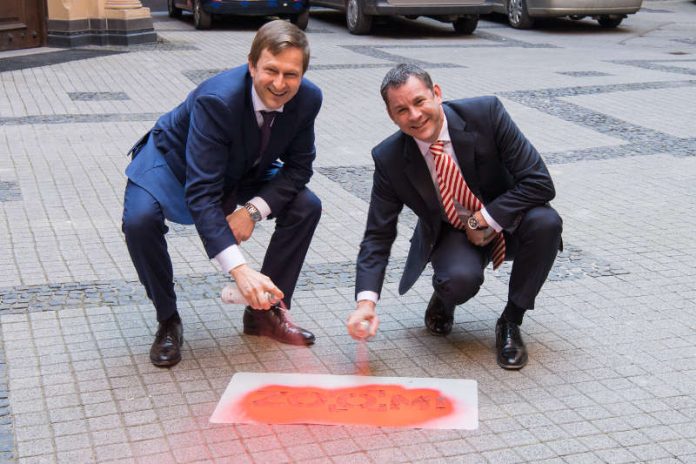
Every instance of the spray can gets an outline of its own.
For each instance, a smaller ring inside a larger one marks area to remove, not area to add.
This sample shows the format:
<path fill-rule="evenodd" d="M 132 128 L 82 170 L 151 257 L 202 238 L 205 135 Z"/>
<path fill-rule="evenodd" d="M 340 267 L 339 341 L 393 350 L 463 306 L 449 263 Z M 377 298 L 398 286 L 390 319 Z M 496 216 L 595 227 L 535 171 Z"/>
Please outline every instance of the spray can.
<path fill-rule="evenodd" d="M 223 303 L 230 304 L 237 304 L 248 305 L 248 303 L 244 297 L 236 286 L 237 285 L 226 285 L 221 292 L 221 299 Z M 267 292 L 266 295 L 271 304 L 276 304 L 280 302 L 269 292 Z"/>
<path fill-rule="evenodd" d="M 221 299 L 223 303 L 230 304 L 242 304 L 246 306 L 247 302 L 244 297 L 236 286 L 230 285 L 226 285 L 221 292 Z"/>

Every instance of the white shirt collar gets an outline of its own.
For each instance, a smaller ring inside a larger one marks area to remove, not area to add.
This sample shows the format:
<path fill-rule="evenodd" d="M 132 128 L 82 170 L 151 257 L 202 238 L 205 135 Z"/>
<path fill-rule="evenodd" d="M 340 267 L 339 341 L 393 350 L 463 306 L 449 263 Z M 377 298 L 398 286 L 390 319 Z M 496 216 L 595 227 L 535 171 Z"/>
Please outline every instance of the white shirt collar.
<path fill-rule="evenodd" d="M 278 109 L 269 108 L 264 104 L 258 95 L 252 83 L 251 92 L 252 102 L 253 108 L 255 112 L 266 111 L 270 111 L 283 112 L 284 105 L 281 105 Z"/>
<path fill-rule="evenodd" d="M 445 142 L 445 147 L 452 142 L 448 130 L 448 125 L 446 117 L 445 118 L 443 114 L 443 125 L 440 133 L 437 140 L 441 140 Z M 424 157 L 429 151 L 431 143 L 418 139 L 414 137 L 415 142 L 417 143 L 418 147 Z"/>

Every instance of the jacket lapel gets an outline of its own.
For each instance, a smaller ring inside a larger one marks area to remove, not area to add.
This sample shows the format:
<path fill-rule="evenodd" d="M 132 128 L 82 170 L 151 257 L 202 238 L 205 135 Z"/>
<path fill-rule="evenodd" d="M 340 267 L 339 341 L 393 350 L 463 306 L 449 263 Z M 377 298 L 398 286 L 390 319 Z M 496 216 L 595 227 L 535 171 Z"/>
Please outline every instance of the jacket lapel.
<path fill-rule="evenodd" d="M 447 120 L 449 132 L 456 157 L 466 183 L 469 188 L 476 197 L 482 200 L 480 189 L 480 184 L 476 168 L 475 151 L 476 134 L 466 130 L 466 123 L 455 111 L 445 104 L 443 106 Z"/>
<path fill-rule="evenodd" d="M 251 169 L 259 154 L 260 140 L 260 131 L 253 106 L 251 94 L 251 86 L 252 84 L 250 75 L 247 71 L 246 78 L 246 91 L 243 121 L 243 129 L 244 137 L 243 144 L 246 161 L 246 170 Z"/>
<path fill-rule="evenodd" d="M 404 147 L 404 154 L 405 164 L 404 171 L 407 177 L 424 202 L 430 214 L 440 217 L 439 209 L 440 210 L 438 197 L 426 163 L 417 145 L 412 137 L 404 135 L 405 140 Z"/>

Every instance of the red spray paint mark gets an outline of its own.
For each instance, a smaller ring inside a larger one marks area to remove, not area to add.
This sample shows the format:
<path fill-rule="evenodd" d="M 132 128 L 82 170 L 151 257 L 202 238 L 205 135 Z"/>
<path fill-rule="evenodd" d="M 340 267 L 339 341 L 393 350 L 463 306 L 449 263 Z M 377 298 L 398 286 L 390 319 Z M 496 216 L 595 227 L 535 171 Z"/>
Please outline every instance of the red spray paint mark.
<path fill-rule="evenodd" d="M 435 389 L 421 388 L 410 389 L 398 385 L 376 384 L 352 387 L 331 389 L 312 387 L 298 387 L 278 385 L 270 385 L 259 388 L 247 394 L 239 401 L 238 405 L 245 416 L 253 421 L 274 424 L 304 423 L 383 426 L 388 427 L 403 427 L 414 426 L 452 414 L 454 410 L 452 401 Z"/>

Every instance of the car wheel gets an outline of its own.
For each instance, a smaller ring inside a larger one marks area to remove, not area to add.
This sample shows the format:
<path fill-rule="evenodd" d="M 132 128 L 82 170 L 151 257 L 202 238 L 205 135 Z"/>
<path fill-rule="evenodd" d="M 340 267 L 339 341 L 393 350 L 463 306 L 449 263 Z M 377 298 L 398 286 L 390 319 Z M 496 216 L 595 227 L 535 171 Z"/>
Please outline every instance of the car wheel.
<path fill-rule="evenodd" d="M 309 9 L 306 10 L 296 15 L 290 16 L 290 21 L 294 24 L 301 30 L 306 30 L 309 20 Z"/>
<path fill-rule="evenodd" d="M 210 29 L 212 22 L 212 14 L 209 13 L 203 10 L 201 3 L 201 0 L 194 0 L 193 7 L 194 24 L 195 28 L 201 30 Z"/>
<path fill-rule="evenodd" d="M 507 11 L 509 23 L 513 28 L 522 29 L 528 29 L 533 27 L 534 21 L 529 15 L 527 9 L 526 0 L 507 0 Z"/>
<path fill-rule="evenodd" d="M 479 20 L 479 16 L 464 16 L 456 19 L 453 23 L 454 30 L 458 34 L 468 35 L 472 34 L 475 30 L 477 26 Z"/>
<path fill-rule="evenodd" d="M 366 34 L 370 32 L 372 25 L 372 16 L 366 15 L 364 11 L 364 7 L 360 0 L 347 0 L 346 5 L 346 22 L 350 33 L 358 35 Z"/>
<path fill-rule="evenodd" d="M 178 18 L 182 16 L 182 9 L 176 7 L 174 2 L 176 1 L 174 0 L 169 0 L 167 1 L 168 13 L 169 17 L 174 18 Z"/>
<path fill-rule="evenodd" d="M 623 17 L 619 16 L 600 16 L 597 20 L 600 26 L 604 28 L 615 28 L 619 26 L 623 20 Z"/>

